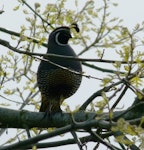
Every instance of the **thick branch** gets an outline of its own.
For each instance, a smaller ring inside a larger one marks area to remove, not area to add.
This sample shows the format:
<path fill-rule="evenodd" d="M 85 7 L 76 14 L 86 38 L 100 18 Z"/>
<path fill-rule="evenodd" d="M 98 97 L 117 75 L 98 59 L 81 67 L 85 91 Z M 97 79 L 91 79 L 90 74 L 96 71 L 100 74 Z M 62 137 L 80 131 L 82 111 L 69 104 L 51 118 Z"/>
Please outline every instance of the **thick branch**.
<path fill-rule="evenodd" d="M 24 148 L 28 146 L 32 147 L 34 145 L 39 141 L 56 136 L 62 134 L 72 131 L 80 129 L 83 129 L 87 131 L 92 128 L 94 127 L 96 128 L 100 128 L 110 130 L 112 126 L 116 125 L 117 124 L 109 120 L 109 114 L 105 113 L 98 116 L 94 111 L 94 113 L 86 112 L 81 111 L 74 114 L 64 113 L 60 113 L 54 114 L 50 116 L 45 116 L 44 118 L 45 113 L 32 112 L 24 111 L 20 111 L 3 108 L 0 108 L 0 126 L 2 127 L 15 128 L 23 128 L 42 127 L 42 128 L 55 127 L 59 128 L 52 132 L 40 135 L 11 145 L 10 146 L 0 147 L 3 150 L 8 148 L 12 149 L 19 148 Z M 113 117 L 115 118 L 115 121 L 117 121 L 116 118 L 122 117 L 126 120 L 129 120 L 129 123 L 136 125 L 139 125 L 141 120 L 141 116 L 143 116 L 144 115 L 144 111 L 141 110 L 144 106 L 144 102 L 139 102 L 137 98 L 133 105 L 126 110 L 122 111 L 118 111 L 113 113 Z M 45 145 L 37 145 L 41 147 Z M 96 137 L 95 141 L 96 139 L 99 141 Z"/>
<path fill-rule="evenodd" d="M 107 113 L 102 114 L 98 116 L 95 112 L 88 112 L 80 111 L 73 114 L 67 113 L 56 113 L 50 116 L 49 115 L 45 116 L 45 113 L 39 112 L 34 112 L 26 111 L 22 110 L 22 111 L 15 110 L 4 108 L 0 108 L 0 127 L 3 128 L 7 128 L 5 127 L 12 128 L 30 128 L 35 127 L 44 128 L 53 127 L 57 127 L 57 128 L 65 126 L 69 124 L 73 124 L 75 129 L 86 129 L 86 130 L 92 127 L 106 129 L 110 129 L 112 125 L 115 125 L 115 123 L 109 121 L 109 114 Z M 140 122 L 140 118 L 144 115 L 144 111 L 142 111 L 142 108 L 144 108 L 144 102 L 141 102 L 134 105 L 133 105 L 126 110 L 113 112 L 113 117 L 115 121 L 121 117 L 122 117 L 126 120 L 131 120 L 129 121 L 133 123 L 131 124 L 139 124 Z"/>
<path fill-rule="evenodd" d="M 73 114 L 65 113 L 57 113 L 50 116 L 45 116 L 45 113 L 37 112 L 31 112 L 22 110 L 22 111 L 15 110 L 3 108 L 0 108 L 0 127 L 2 128 L 6 127 L 11 128 L 27 128 L 38 127 L 45 128 L 52 127 L 56 127 L 58 128 L 64 126 L 68 124 L 73 124 L 72 116 L 71 115 Z M 75 122 L 78 122 L 77 128 L 79 129 L 88 128 L 93 126 L 95 127 L 102 126 L 100 127 L 105 128 L 109 129 L 111 125 L 110 124 L 109 122 L 102 120 L 95 120 L 95 112 L 93 113 L 82 112 L 78 112 L 72 115 L 74 116 Z"/>

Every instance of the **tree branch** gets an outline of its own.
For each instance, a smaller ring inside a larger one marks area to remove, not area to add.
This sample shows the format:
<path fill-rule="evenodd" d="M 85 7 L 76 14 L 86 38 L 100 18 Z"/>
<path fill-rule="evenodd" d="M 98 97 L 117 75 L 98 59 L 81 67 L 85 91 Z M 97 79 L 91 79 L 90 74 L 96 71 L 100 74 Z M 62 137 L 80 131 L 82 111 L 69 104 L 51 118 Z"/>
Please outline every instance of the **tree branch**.
<path fill-rule="evenodd" d="M 29 145 L 24 145 L 23 148 L 28 149 L 32 149 L 33 146 L 36 146 L 38 148 L 46 148 L 51 147 L 62 146 L 70 144 L 76 144 L 75 140 L 73 139 L 69 139 L 65 140 L 62 140 L 54 142 L 39 143 L 35 143 L 35 139 L 34 141 L 33 139 L 34 143 L 30 145 L 28 144 Z M 86 136 L 79 138 L 82 144 L 84 145 L 88 142 L 92 141 L 95 142 L 99 142 L 99 139 L 95 137 L 94 139 L 94 137 L 90 135 L 91 136 Z M 20 147 L 19 148 L 22 146 L 20 145 L 17 143 L 18 144 L 14 144 L 7 146 L 0 147 L 0 150 L 4 150 L 8 149 L 11 150 L 11 149 L 13 150 L 14 146 L 16 148 Z M 103 134 L 102 133 L 101 138 L 105 139 L 106 138 L 113 135 L 112 133 L 107 133 L 109 134 Z M 45 138 L 47 134 L 47 136 L 48 138 L 48 134 L 49 135 L 49 139 L 50 137 L 51 132 L 50 134 L 48 133 L 47 133 L 45 134 L 43 135 L 45 136 L 41 135 L 43 136 L 40 136 Z M 22 144 L 23 146 L 23 143 Z"/>
<path fill-rule="evenodd" d="M 76 144 L 74 139 L 66 139 L 68 140 L 64 140 L 53 142 L 39 143 L 34 145 L 38 148 L 46 148 L 51 147 L 62 146 L 70 144 Z M 82 144 L 84 144 L 91 141 L 96 141 L 95 138 L 94 138 L 91 136 L 87 136 L 79 138 Z M 26 147 L 29 148 L 33 148 L 30 146 Z M 103 138 L 105 138 L 104 135 Z"/>
<path fill-rule="evenodd" d="M 45 23 L 53 29 L 55 28 L 48 22 L 44 19 L 43 20 L 42 16 L 37 13 L 25 0 L 22 0 L 23 4 L 24 4 L 36 15 L 41 19 L 41 21 Z"/>
<path fill-rule="evenodd" d="M 57 129 L 52 132 L 40 135 L 37 136 L 11 145 L 10 146 L 0 147 L 0 150 L 11 149 L 15 149 L 20 147 L 23 148 L 27 147 L 31 147 L 37 143 L 39 141 L 56 136 L 62 134 L 72 131 L 76 131 L 80 129 L 86 130 L 87 131 L 93 127 L 98 128 L 106 129 L 108 132 L 111 128 L 111 127 L 116 125 L 116 123 L 112 121 L 109 121 L 109 113 L 104 113 L 100 115 L 96 115 L 96 113 L 94 112 L 85 112 L 81 111 L 73 114 L 73 118 L 72 119 L 71 114 L 67 113 L 57 113 L 50 116 L 43 117 L 45 113 L 41 113 L 24 111 L 13 110 L 4 108 L 0 108 L 0 127 L 17 128 L 26 128 L 26 129 L 34 127 L 42 128 L 55 127 L 60 129 Z M 143 123 L 141 122 L 141 118 L 144 114 L 144 111 L 140 111 L 136 114 L 137 110 L 141 110 L 144 106 L 144 102 L 137 102 L 137 98 L 136 101 L 128 110 L 130 111 L 125 110 L 121 111 L 113 112 L 113 116 L 116 122 L 116 118 L 122 117 L 130 123 L 134 125 L 139 125 L 143 126 Z M 101 142 L 98 137 L 94 139 L 98 142 Z M 103 138 L 107 136 L 106 135 L 102 134 Z M 75 120 L 74 125 L 73 123 L 73 119 Z M 113 134 L 109 134 L 110 137 Z M 95 118 L 100 118 L 98 119 Z M 38 145 L 41 146 L 43 145 Z"/>
<path fill-rule="evenodd" d="M 26 111 L 22 110 L 22 111 L 15 110 L 4 108 L 0 108 L 0 127 L 2 128 L 6 127 L 11 128 L 30 128 L 37 127 L 41 128 L 56 127 L 58 128 L 64 126 L 68 124 L 72 124 L 73 122 L 71 116 L 71 114 L 67 113 L 57 113 L 50 116 L 43 117 L 45 116 L 45 113 L 39 112 L 34 112 Z M 94 119 L 95 115 L 95 111 L 94 113 L 82 112 L 82 111 L 74 114 L 73 113 L 75 121 L 79 124 L 74 125 L 79 129 L 82 129 L 86 127 L 88 128 L 89 127 L 93 126 L 97 127 L 100 126 L 104 128 L 108 128 L 109 129 L 111 125 L 110 124 L 109 122 L 102 120 L 96 120 Z M 100 125 L 103 124 L 102 126 Z"/>
<path fill-rule="evenodd" d="M 132 63 L 134 64 L 138 62 L 134 61 L 132 62 L 130 61 L 123 61 L 113 60 L 99 59 L 91 58 L 93 59 L 87 58 L 81 58 L 69 56 L 58 55 L 54 54 L 48 54 L 36 53 L 27 51 L 23 51 L 16 48 L 10 45 L 9 42 L 2 39 L 0 39 L 0 45 L 2 45 L 14 51 L 15 52 L 22 54 L 25 54 L 31 56 L 41 56 L 50 57 L 54 57 L 64 59 L 70 59 L 83 62 L 87 61 L 89 62 L 93 62 L 108 63 L 112 63 L 121 62 L 119 63 L 124 64 Z M 144 60 L 139 61 L 142 63 L 144 63 Z"/>
<path fill-rule="evenodd" d="M 15 32 L 11 30 L 10 30 L 0 27 L 0 31 L 8 34 L 12 36 L 13 35 L 17 37 L 20 37 L 21 39 L 22 36 L 31 41 L 34 43 L 40 43 L 39 41 L 35 39 L 21 34 L 17 32 Z M 47 44 L 45 43 L 41 43 L 41 45 L 45 47 L 47 47 Z"/>
<path fill-rule="evenodd" d="M 93 69 L 98 70 L 102 72 L 112 73 L 113 74 L 118 74 L 116 73 L 121 74 L 126 74 L 126 72 L 119 71 L 110 69 L 108 69 L 101 67 L 95 66 L 95 65 L 84 62 L 82 62 L 83 65 Z"/>
<path fill-rule="evenodd" d="M 82 110 L 85 110 L 87 107 L 96 97 L 101 96 L 102 92 L 108 92 L 111 88 L 120 84 L 124 82 L 120 81 L 119 81 L 117 82 L 112 84 L 108 86 L 103 88 L 96 92 L 85 101 L 83 105 L 82 103 L 82 106 L 78 109 Z"/>
<path fill-rule="evenodd" d="M 117 149 L 111 144 L 103 140 L 105 139 L 102 138 L 96 133 L 91 130 L 89 131 L 92 136 L 99 139 L 100 143 L 104 144 L 104 145 L 112 150 L 119 150 Z"/>
<path fill-rule="evenodd" d="M 36 137 L 30 138 L 29 139 L 22 141 L 17 142 L 19 143 L 12 144 L 9 146 L 0 147 L 0 150 L 7 150 L 7 149 L 11 150 L 15 149 L 19 149 L 20 147 L 23 148 L 28 145 L 34 144 L 38 142 L 39 141 L 49 138 L 59 135 L 63 134 L 70 131 L 72 128 L 72 126 L 71 125 L 67 125 L 67 126 L 57 129 L 52 132 L 40 135 L 34 136 Z"/>
<path fill-rule="evenodd" d="M 27 111 L 21 110 L 23 111 L 9 109 L 5 108 L 0 108 L 0 127 L 3 128 L 22 128 L 26 129 L 35 127 L 42 128 L 56 127 L 57 128 L 62 127 L 69 124 L 73 124 L 73 119 L 74 117 L 75 122 L 73 126 L 73 128 L 78 129 L 87 129 L 93 127 L 97 127 L 110 130 L 111 126 L 116 125 L 115 122 L 111 122 L 109 120 L 109 113 L 105 113 L 98 115 L 97 116 L 95 112 L 85 112 L 81 111 L 74 113 L 72 118 L 70 113 L 56 113 L 49 116 L 44 117 L 46 113 L 40 112 L 33 112 Z M 133 105 L 127 109 L 122 111 L 117 111 L 113 112 L 113 117 L 116 122 L 119 117 L 123 117 L 126 120 L 130 121 L 132 124 L 136 124 L 136 125 L 140 123 L 140 118 L 144 115 L 144 111 L 139 111 L 137 110 L 142 110 L 143 107 L 144 109 L 144 103 L 143 101 Z M 95 119 L 95 118 L 99 118 L 100 119 Z"/>

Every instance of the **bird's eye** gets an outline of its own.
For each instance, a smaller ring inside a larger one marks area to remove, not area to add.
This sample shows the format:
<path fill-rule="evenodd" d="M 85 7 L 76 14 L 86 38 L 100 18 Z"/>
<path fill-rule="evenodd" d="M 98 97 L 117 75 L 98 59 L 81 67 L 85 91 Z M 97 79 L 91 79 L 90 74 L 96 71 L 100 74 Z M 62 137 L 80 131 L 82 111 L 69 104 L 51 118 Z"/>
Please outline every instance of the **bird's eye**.
<path fill-rule="evenodd" d="M 55 39 L 57 44 L 60 45 L 64 45 L 68 44 L 68 41 L 70 37 L 71 39 L 71 35 L 67 33 L 62 32 L 58 32 L 56 35 Z"/>

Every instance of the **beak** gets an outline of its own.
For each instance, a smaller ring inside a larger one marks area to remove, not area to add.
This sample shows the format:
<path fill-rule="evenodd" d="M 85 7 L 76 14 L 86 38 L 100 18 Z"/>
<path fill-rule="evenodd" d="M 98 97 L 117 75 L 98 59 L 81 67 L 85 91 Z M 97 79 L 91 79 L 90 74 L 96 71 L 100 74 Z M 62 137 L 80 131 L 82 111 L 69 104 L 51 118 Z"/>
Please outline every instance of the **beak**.
<path fill-rule="evenodd" d="M 69 38 L 73 38 L 71 34 L 69 34 Z"/>

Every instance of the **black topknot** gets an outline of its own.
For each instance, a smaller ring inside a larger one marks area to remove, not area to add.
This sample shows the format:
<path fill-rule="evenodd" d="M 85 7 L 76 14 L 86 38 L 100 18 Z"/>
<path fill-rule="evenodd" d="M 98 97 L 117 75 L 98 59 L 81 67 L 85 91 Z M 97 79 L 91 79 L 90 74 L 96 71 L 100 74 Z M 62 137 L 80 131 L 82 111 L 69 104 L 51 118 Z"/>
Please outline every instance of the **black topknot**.
<path fill-rule="evenodd" d="M 75 32 L 80 32 L 80 30 L 77 23 L 72 23 L 71 26 L 71 28 L 73 28 L 77 31 Z"/>

